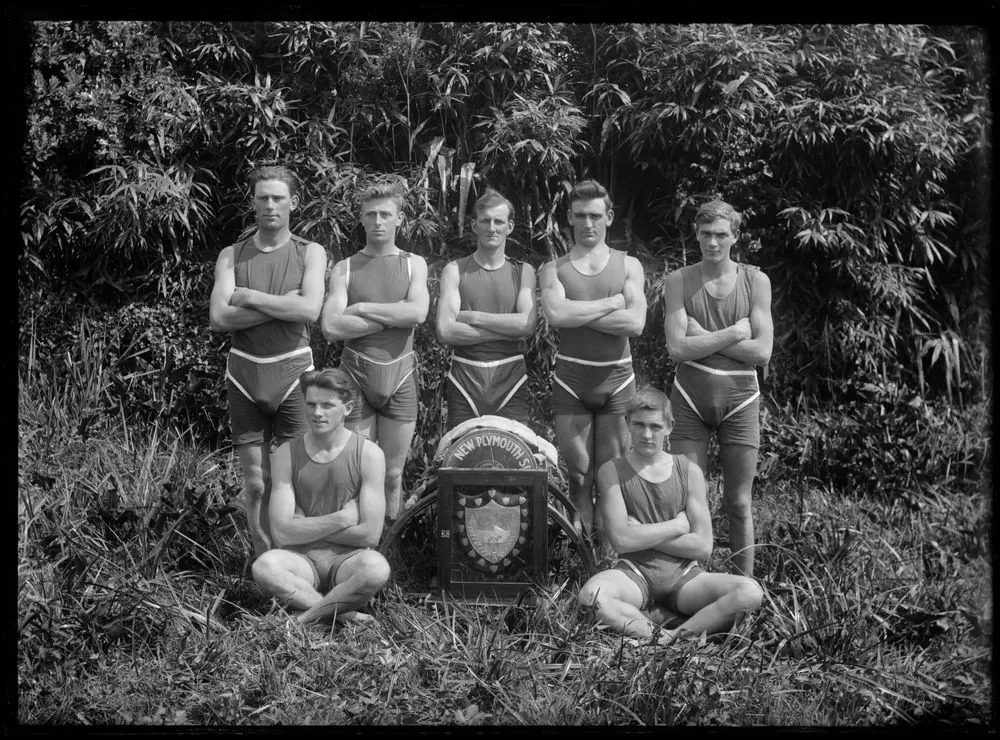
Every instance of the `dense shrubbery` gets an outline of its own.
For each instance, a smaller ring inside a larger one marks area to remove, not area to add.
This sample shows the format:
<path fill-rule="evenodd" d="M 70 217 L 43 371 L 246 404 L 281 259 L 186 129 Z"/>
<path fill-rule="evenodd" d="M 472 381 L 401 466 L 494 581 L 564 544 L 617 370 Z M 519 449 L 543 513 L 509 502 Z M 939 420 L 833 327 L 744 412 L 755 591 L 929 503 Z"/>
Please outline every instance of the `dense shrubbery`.
<path fill-rule="evenodd" d="M 608 183 L 618 205 L 612 241 L 644 259 L 649 270 L 685 263 L 693 243 L 687 225 L 698 201 L 720 194 L 747 212 L 744 257 L 762 265 L 773 278 L 777 332 L 772 390 L 783 404 L 803 393 L 810 401 L 834 401 L 843 382 L 894 383 L 930 396 L 973 400 L 989 388 L 987 202 L 990 154 L 985 42 L 978 29 L 901 26 L 679 26 L 456 23 L 42 23 L 33 25 L 32 78 L 27 145 L 28 189 L 21 211 L 24 241 L 19 284 L 28 290 L 55 281 L 102 291 L 104 300 L 199 302 L 205 285 L 182 291 L 178 282 L 196 264 L 210 280 L 212 257 L 248 225 L 248 207 L 241 180 L 251 163 L 281 158 L 298 167 L 308 184 L 296 228 L 340 257 L 357 249 L 359 234 L 352 197 L 358 183 L 385 171 L 404 175 L 412 186 L 402 240 L 431 261 L 462 251 L 468 206 L 487 183 L 508 193 L 518 208 L 511 252 L 536 264 L 565 248 L 565 188 L 579 176 L 594 175 Z M 661 372 L 654 330 L 648 371 Z"/>

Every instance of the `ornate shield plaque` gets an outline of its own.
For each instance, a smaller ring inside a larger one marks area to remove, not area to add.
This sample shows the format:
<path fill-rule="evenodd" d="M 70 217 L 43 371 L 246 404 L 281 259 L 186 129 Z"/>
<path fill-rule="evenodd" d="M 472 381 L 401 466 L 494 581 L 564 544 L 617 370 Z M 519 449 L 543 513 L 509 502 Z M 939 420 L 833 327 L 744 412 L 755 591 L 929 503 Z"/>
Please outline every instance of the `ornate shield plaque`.
<path fill-rule="evenodd" d="M 461 542 L 465 546 L 468 557 L 479 567 L 496 573 L 501 563 L 505 566 L 518 556 L 525 542 L 524 533 L 528 525 L 528 511 L 526 496 L 513 495 L 490 488 L 481 496 L 459 495 L 457 516 L 464 522 L 458 526 Z"/>

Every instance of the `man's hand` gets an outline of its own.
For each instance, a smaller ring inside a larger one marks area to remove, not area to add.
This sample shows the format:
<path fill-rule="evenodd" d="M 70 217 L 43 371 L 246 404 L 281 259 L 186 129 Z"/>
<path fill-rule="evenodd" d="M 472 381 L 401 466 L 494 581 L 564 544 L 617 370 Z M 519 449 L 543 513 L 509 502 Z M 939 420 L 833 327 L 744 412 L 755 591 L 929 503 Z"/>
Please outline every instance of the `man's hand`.
<path fill-rule="evenodd" d="M 230 299 L 230 305 L 240 307 L 250 307 L 250 297 L 251 289 L 242 287 L 236 287 L 234 290 Z"/>
<path fill-rule="evenodd" d="M 692 316 L 688 315 L 687 320 L 687 325 L 686 336 L 698 336 L 710 333 L 701 326 L 699 322 Z"/>
<path fill-rule="evenodd" d="M 735 325 L 740 335 L 738 341 L 748 340 L 752 339 L 752 327 L 749 318 L 740 318 Z"/>
<path fill-rule="evenodd" d="M 340 511 L 345 514 L 344 522 L 347 527 L 355 526 L 359 523 L 360 519 L 357 497 L 349 501 Z"/>
<path fill-rule="evenodd" d="M 683 528 L 683 534 L 687 534 L 691 532 L 690 526 L 690 522 L 687 516 L 685 511 L 681 511 L 672 521 L 675 521 L 681 524 Z"/>

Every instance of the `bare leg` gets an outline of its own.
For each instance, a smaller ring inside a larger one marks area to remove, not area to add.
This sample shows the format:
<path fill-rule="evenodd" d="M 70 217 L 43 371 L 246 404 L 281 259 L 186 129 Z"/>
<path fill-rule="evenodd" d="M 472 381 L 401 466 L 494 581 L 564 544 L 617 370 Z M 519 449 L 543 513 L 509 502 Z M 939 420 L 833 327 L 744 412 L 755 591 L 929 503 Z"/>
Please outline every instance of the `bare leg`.
<path fill-rule="evenodd" d="M 579 511 L 579 522 L 573 517 L 574 526 L 590 531 L 593 525 L 594 507 L 592 493 L 594 478 L 594 417 L 589 414 L 556 414 L 554 420 L 556 442 L 560 456 L 566 462 L 568 481 L 569 497 Z"/>
<path fill-rule="evenodd" d="M 373 550 L 363 550 L 341 566 L 337 573 L 335 585 L 329 592 L 299 615 L 295 621 L 301 624 L 342 616 L 367 604 L 373 595 L 384 586 L 390 576 L 390 566 L 382 555 Z"/>
<path fill-rule="evenodd" d="M 594 417 L 594 444 L 595 460 L 593 466 L 594 475 L 605 462 L 622 456 L 626 453 L 629 436 L 628 430 L 624 415 L 598 415 Z M 600 538 L 600 548 L 604 556 L 613 555 L 613 550 L 603 534 L 603 528 L 598 510 L 595 514 L 595 529 L 598 533 Z"/>
<path fill-rule="evenodd" d="M 740 614 L 755 610 L 760 606 L 763 596 L 763 590 L 757 582 L 744 576 L 719 573 L 700 573 L 682 586 L 677 595 L 678 607 L 683 613 L 693 615 L 670 633 L 668 640 L 674 632 L 679 636 L 696 636 L 715 633 L 730 628 Z"/>
<path fill-rule="evenodd" d="M 313 571 L 307 559 L 300 554 L 282 549 L 272 549 L 263 554 L 254 561 L 252 568 L 254 581 L 265 591 L 283 601 L 293 608 L 299 610 L 305 610 L 315 605 L 322 599 L 322 595 L 315 589 L 317 585 Z"/>
<path fill-rule="evenodd" d="M 364 417 L 354 421 L 345 420 L 345 426 L 357 433 L 361 436 L 373 442 L 378 443 L 377 432 L 377 413 L 370 416 Z"/>
<path fill-rule="evenodd" d="M 692 462 L 699 466 L 707 480 L 708 443 L 698 441 L 683 439 L 669 439 L 668 446 L 670 453 L 676 455 L 682 455 L 688 458 Z"/>
<path fill-rule="evenodd" d="M 259 557 L 272 546 L 269 530 L 269 522 L 267 512 L 270 489 L 270 463 L 266 438 L 264 442 L 238 445 L 237 451 L 244 478 L 245 504 L 247 523 L 255 557 Z"/>
<path fill-rule="evenodd" d="M 585 583 L 578 596 L 579 604 L 586 607 L 596 606 L 599 621 L 609 626 L 616 631 L 636 638 L 647 639 L 658 629 L 639 609 L 643 601 L 642 591 L 632 580 L 621 571 L 612 569 L 599 572 Z"/>
<path fill-rule="evenodd" d="M 386 516 L 391 522 L 397 518 L 401 510 L 402 488 L 402 475 L 416 426 L 416 421 L 405 422 L 378 415 L 377 430 L 378 443 L 385 455 L 386 467 L 385 484 Z"/>
<path fill-rule="evenodd" d="M 754 536 L 751 500 L 752 486 L 756 472 L 758 449 L 744 445 L 727 444 L 719 446 L 723 480 L 723 504 L 729 519 L 730 541 L 734 573 L 752 577 L 754 568 Z"/>

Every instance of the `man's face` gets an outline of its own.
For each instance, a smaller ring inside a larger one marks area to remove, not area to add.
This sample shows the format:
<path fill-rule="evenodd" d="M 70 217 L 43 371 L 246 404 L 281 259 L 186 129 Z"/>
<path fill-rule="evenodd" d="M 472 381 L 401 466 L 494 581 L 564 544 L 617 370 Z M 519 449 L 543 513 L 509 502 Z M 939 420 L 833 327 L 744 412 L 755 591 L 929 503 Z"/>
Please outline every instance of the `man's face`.
<path fill-rule="evenodd" d="M 306 390 L 305 401 L 307 418 L 312 431 L 317 434 L 329 433 L 339 428 L 350 413 L 353 406 L 353 401 L 344 402 L 338 392 L 315 386 L 311 386 Z"/>
<path fill-rule="evenodd" d="M 584 247 L 592 247 L 605 241 L 607 230 L 613 219 L 613 211 L 608 210 L 603 198 L 592 200 L 577 200 L 572 202 L 569 211 L 570 222 L 573 229 L 575 243 Z"/>
<path fill-rule="evenodd" d="M 513 228 L 513 222 L 509 217 L 508 207 L 503 203 L 483 210 L 477 214 L 476 220 L 473 225 L 473 230 L 477 237 L 477 244 L 479 248 L 495 251 L 503 248 L 507 239 Z"/>
<path fill-rule="evenodd" d="M 632 446 L 636 453 L 644 457 L 653 457 L 663 450 L 665 441 L 672 427 L 667 425 L 663 414 L 658 410 L 640 409 L 633 412 L 628 419 L 628 428 L 630 433 Z"/>
<path fill-rule="evenodd" d="M 255 183 L 253 202 L 258 229 L 269 231 L 279 231 L 289 226 L 290 214 L 298 205 L 298 195 L 291 196 L 288 184 L 281 180 L 262 180 Z"/>
<path fill-rule="evenodd" d="M 390 199 L 375 199 L 366 201 L 362 205 L 361 219 L 365 230 L 368 244 L 379 245 L 394 243 L 396 231 L 401 221 L 400 213 L 394 201 Z"/>
<path fill-rule="evenodd" d="M 731 247 L 735 243 L 737 236 L 733 231 L 729 220 L 725 218 L 718 218 L 711 222 L 696 224 L 696 235 L 700 248 L 703 262 L 724 262 L 730 258 Z"/>

